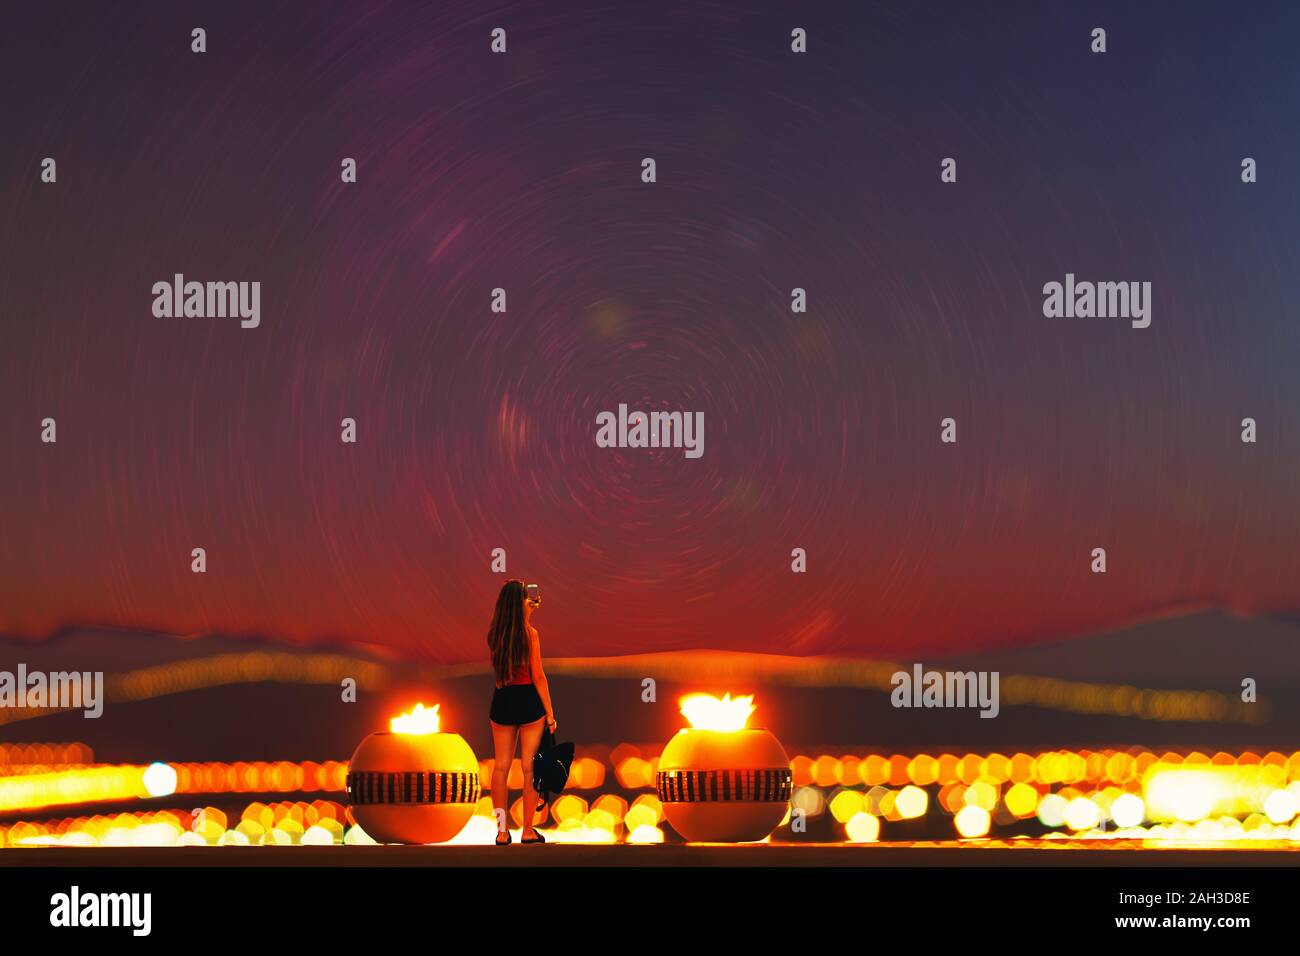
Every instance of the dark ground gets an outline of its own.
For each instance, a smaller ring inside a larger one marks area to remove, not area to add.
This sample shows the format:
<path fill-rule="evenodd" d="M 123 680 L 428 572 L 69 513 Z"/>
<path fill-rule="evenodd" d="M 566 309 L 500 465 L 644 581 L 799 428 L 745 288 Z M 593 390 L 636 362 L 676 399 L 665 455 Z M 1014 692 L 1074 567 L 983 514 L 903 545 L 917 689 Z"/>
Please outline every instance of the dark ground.
<path fill-rule="evenodd" d="M 938 867 L 969 866 L 1117 867 L 1300 866 L 1300 849 L 1268 848 L 1208 848 L 1151 849 L 1132 842 L 1109 841 L 1107 846 L 1064 845 L 1059 841 L 1025 841 L 1023 846 L 940 843 L 918 844 L 764 844 L 743 845 L 673 844 L 633 846 L 552 845 L 532 847 L 450 846 L 143 848 L 11 848 L 0 851 L 0 867 L 283 867 L 403 867 L 552 866 L 571 867 L 771 867 L 794 866 Z"/>

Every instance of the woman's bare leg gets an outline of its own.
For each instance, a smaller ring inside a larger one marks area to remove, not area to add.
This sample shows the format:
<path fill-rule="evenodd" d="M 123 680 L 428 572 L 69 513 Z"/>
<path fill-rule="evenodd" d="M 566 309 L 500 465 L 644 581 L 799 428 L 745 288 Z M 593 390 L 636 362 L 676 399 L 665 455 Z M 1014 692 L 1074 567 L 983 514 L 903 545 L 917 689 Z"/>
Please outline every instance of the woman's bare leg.
<path fill-rule="evenodd" d="M 524 786 L 522 839 L 534 834 L 533 820 L 539 797 L 533 786 L 533 770 L 534 756 L 541 742 L 545 717 L 530 724 L 520 725 L 519 729 L 521 741 L 521 768 Z"/>
<path fill-rule="evenodd" d="M 519 728 L 513 725 L 501 725 L 491 721 L 494 746 L 494 764 L 491 785 L 491 798 L 496 817 L 499 822 L 497 838 L 508 831 L 509 825 L 508 779 L 515 752 Z M 531 769 L 526 779 L 526 785 L 531 785 Z"/>

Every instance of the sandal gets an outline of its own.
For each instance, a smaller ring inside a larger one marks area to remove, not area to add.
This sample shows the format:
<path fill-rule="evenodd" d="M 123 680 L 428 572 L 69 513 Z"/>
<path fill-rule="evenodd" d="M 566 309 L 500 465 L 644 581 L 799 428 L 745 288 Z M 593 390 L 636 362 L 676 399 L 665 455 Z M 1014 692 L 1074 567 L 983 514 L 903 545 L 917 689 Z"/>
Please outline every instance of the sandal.
<path fill-rule="evenodd" d="M 540 832 L 534 831 L 533 838 L 521 838 L 521 845 L 528 844 L 546 843 L 546 840 Z"/>
<path fill-rule="evenodd" d="M 510 845 L 513 841 L 513 837 L 508 829 L 504 833 L 505 839 L 504 841 L 500 839 L 501 834 L 499 834 L 495 841 L 495 845 L 500 846 Z"/>

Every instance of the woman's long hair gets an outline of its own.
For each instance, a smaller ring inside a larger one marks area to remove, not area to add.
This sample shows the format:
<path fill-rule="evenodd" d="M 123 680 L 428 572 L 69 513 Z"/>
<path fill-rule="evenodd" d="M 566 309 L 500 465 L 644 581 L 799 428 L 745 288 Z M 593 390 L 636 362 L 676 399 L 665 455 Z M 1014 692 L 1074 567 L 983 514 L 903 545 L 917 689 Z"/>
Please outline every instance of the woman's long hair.
<path fill-rule="evenodd" d="M 505 583 L 499 593 L 487 638 L 498 685 L 506 683 L 527 658 L 529 649 L 524 617 L 525 586 L 521 580 L 510 580 Z"/>

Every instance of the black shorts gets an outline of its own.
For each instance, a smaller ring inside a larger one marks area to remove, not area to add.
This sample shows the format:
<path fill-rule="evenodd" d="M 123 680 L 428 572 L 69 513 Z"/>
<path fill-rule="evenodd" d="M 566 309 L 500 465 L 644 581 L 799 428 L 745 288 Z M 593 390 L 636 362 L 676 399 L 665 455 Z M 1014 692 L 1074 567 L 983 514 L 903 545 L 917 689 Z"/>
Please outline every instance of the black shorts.
<path fill-rule="evenodd" d="M 513 684 L 496 688 L 492 699 L 489 717 L 492 722 L 504 725 L 517 725 L 533 723 L 545 716 L 545 708 L 534 684 Z"/>

